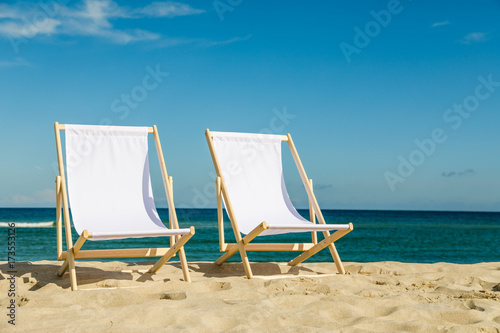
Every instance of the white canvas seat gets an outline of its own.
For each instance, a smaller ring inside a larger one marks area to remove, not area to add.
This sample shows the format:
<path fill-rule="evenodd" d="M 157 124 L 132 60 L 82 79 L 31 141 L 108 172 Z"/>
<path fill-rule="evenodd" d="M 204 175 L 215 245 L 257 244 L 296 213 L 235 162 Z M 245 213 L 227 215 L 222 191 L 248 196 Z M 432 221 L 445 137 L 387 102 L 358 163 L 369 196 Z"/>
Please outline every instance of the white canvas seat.
<path fill-rule="evenodd" d="M 325 247 L 329 247 L 339 272 L 345 272 L 333 243 L 353 229 L 353 224 L 326 224 L 312 190 L 312 181 L 308 180 L 290 135 L 284 136 L 278 135 L 213 132 L 207 129 L 206 136 L 217 173 L 217 186 L 219 221 L 220 250 L 226 253 L 216 261 L 220 265 L 239 250 L 249 279 L 252 274 L 245 251 L 274 251 L 278 250 L 305 251 L 302 255 L 291 261 L 289 265 L 296 265 Z M 281 159 L 281 144 L 283 140 L 288 143 L 309 197 L 311 221 L 304 219 L 294 207 L 287 192 L 284 180 Z M 296 232 L 312 232 L 312 242 L 291 244 L 259 244 L 249 242 L 257 236 L 282 234 Z M 224 240 L 222 216 L 222 203 L 223 201 L 236 237 L 237 244 L 227 244 Z M 324 234 L 326 240 L 318 244 L 316 235 L 318 231 Z M 338 230 L 333 235 L 328 234 L 332 230 Z M 319 224 L 315 224 L 315 217 L 319 219 Z M 246 236 L 242 238 L 240 232 Z"/>
<path fill-rule="evenodd" d="M 167 175 L 156 126 L 146 127 L 93 126 L 81 125 L 60 125 L 56 122 L 55 127 L 60 175 L 57 178 L 57 217 L 58 239 L 58 260 L 66 260 L 58 274 L 62 276 L 69 266 L 72 290 L 77 289 L 74 260 L 80 258 L 146 257 L 158 256 L 163 257 L 148 271 L 154 273 L 177 252 L 179 252 L 185 280 L 190 281 L 183 245 L 194 235 L 194 227 L 179 229 L 173 201 L 172 178 Z M 158 215 L 154 202 L 149 171 L 148 148 L 148 133 L 153 133 L 156 145 L 169 205 L 169 229 L 164 225 Z M 128 238 L 155 237 L 170 236 L 171 248 L 165 248 L 99 250 L 79 251 L 85 240 L 97 241 Z M 60 135 L 60 130 L 66 130 L 65 141 L 67 183 L 66 188 L 65 170 Z M 74 246 L 71 237 L 71 226 L 69 214 L 69 205 L 71 205 L 71 213 L 74 227 L 80 237 Z M 67 252 L 62 252 L 62 216 L 63 214 L 66 232 Z M 61 200 L 63 211 L 61 216 Z"/>

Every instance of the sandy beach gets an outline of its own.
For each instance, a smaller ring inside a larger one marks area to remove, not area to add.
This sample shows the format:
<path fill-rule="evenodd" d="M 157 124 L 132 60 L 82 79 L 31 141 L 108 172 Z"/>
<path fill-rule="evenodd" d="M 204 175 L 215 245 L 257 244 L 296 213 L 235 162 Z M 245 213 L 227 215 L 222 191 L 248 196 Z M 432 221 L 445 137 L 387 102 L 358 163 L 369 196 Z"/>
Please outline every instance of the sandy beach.
<path fill-rule="evenodd" d="M 366 263 L 344 263 L 348 274 L 337 275 L 333 263 L 306 263 L 296 267 L 290 267 L 283 263 L 252 263 L 256 279 L 246 280 L 241 263 L 227 263 L 220 267 L 210 263 L 190 263 L 192 283 L 183 282 L 180 266 L 176 263 L 168 264 L 154 276 L 143 272 L 149 268 L 149 262 L 126 263 L 122 262 L 78 262 L 76 267 L 80 291 L 70 292 L 68 274 L 59 279 L 55 274 L 60 263 L 53 261 L 17 262 L 16 309 L 16 331 L 101 332 L 134 332 L 153 328 L 160 331 L 233 332 L 307 332 L 324 331 L 353 332 L 500 332 L 500 262 L 463 265 L 445 263 L 417 264 L 390 262 Z M 1 264 L 1 305 L 5 314 L 10 300 L 7 294 L 9 283 L 6 262 Z M 0 326 L 1 331 L 13 329 L 4 313 Z"/>

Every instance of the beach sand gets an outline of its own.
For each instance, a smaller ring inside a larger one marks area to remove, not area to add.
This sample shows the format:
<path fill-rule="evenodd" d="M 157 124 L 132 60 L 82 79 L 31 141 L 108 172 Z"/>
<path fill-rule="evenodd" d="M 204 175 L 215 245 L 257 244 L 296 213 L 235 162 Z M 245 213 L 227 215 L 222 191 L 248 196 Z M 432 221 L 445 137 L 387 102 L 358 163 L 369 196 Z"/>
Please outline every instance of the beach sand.
<path fill-rule="evenodd" d="M 187 331 L 202 332 L 317 332 L 500 332 L 500 262 L 463 265 L 445 263 L 421 264 L 390 262 L 364 263 L 344 263 L 348 274 L 337 275 L 334 263 L 304 263 L 296 267 L 290 267 L 283 263 L 252 263 L 255 279 L 245 279 L 242 263 L 227 263 L 220 267 L 212 263 L 189 263 L 193 283 L 183 282 L 179 263 L 169 263 L 155 275 L 144 273 L 152 262 L 77 262 L 77 276 L 80 290 L 72 292 L 69 287 L 69 275 L 59 278 L 55 274 L 61 263 L 53 261 L 17 262 L 16 309 L 16 331 L 85 332 Z M 7 312 L 9 283 L 6 262 L 1 262 L 0 267 L 2 273 L 0 302 L 3 314 L 0 323 L 0 331 L 14 330 L 8 322 Z"/>

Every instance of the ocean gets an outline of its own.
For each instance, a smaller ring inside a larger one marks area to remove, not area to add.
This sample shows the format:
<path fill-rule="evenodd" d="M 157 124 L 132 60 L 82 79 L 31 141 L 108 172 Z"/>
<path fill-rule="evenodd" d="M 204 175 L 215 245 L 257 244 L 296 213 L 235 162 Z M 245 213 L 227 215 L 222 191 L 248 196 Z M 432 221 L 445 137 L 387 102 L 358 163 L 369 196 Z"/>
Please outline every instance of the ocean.
<path fill-rule="evenodd" d="M 500 262 L 500 212 L 451 212 L 429 211 L 379 211 L 357 210 L 322 210 L 327 223 L 354 223 L 354 230 L 335 244 L 343 262 L 367 262 L 390 261 L 425 263 L 446 262 L 464 264 L 484 262 Z M 15 254 L 16 261 L 56 260 L 56 235 L 55 218 L 56 210 L 52 208 L 0 208 L 0 232 L 5 235 L 0 238 L 4 243 L 2 260 L 7 260 L 7 238 L 9 222 L 15 222 L 16 239 Z M 216 209 L 177 209 L 180 227 L 194 226 L 197 232 L 185 247 L 188 261 L 214 261 L 220 256 L 218 245 L 217 214 Z M 82 249 L 150 247 L 169 247 L 168 237 L 108 241 L 87 241 Z M 295 257 L 298 252 L 249 252 L 249 261 L 272 261 L 285 262 Z M 299 234 L 260 237 L 262 242 L 310 242 L 310 233 L 297 233 Z M 319 262 L 332 260 L 328 250 L 324 250 L 307 260 Z M 234 236 L 226 215 L 226 242 L 234 241 Z M 168 209 L 158 209 L 159 214 L 163 221 L 168 221 Z M 108 260 L 139 261 L 146 259 L 121 258 Z M 299 210 L 299 213 L 308 218 L 308 210 Z M 239 255 L 235 255 L 230 261 L 240 261 Z M 79 238 L 73 229 L 73 241 Z"/>

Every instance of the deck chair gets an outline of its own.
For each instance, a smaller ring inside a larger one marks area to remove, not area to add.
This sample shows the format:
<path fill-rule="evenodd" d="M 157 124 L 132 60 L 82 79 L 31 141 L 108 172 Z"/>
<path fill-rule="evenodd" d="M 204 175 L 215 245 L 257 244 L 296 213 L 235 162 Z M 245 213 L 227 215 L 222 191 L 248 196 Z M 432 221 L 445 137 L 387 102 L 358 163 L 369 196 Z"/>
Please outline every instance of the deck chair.
<path fill-rule="evenodd" d="M 150 127 L 63 125 L 55 122 L 55 131 L 59 173 L 56 179 L 56 195 L 57 259 L 64 262 L 56 275 L 62 276 L 69 267 L 71 290 L 77 290 L 75 259 L 141 257 L 162 257 L 149 269 L 148 273 L 154 273 L 178 252 L 185 281 L 190 281 L 190 277 L 183 245 L 194 235 L 194 227 L 179 229 L 173 198 L 172 177 L 168 177 L 158 133 L 156 126 Z M 169 210 L 169 228 L 165 227 L 158 215 L 152 194 L 148 156 L 148 133 L 153 133 L 164 183 Z M 170 248 L 137 248 L 127 249 L 81 250 L 86 240 L 97 241 L 162 236 L 170 236 Z M 69 203 L 71 207 L 72 220 L 79 237 L 75 244 L 72 240 Z M 65 144 L 67 180 L 66 178 L 60 131 L 65 131 Z M 63 217 L 66 237 L 66 251 L 63 251 L 62 229 Z"/>
<path fill-rule="evenodd" d="M 251 279 L 253 275 L 246 251 L 304 251 L 298 256 L 287 264 L 295 266 L 328 246 L 340 275 L 346 273 L 333 243 L 354 229 L 352 224 L 326 224 L 313 192 L 312 181 L 308 179 L 289 133 L 285 136 L 278 135 L 211 132 L 208 128 L 205 134 L 216 171 L 216 186 L 220 251 L 225 253 L 215 262 L 220 265 L 239 251 L 247 277 Z M 283 176 L 281 158 L 281 141 L 287 142 L 305 187 L 308 196 L 311 221 L 304 219 L 293 206 L 286 189 Z M 292 233 L 311 232 L 312 243 L 249 243 L 258 236 Z M 230 220 L 236 243 L 225 243 L 222 207 L 223 203 Z M 317 232 L 323 232 L 324 240 L 318 242 Z M 319 224 L 315 224 L 315 217 L 318 217 Z M 330 230 L 338 230 L 331 235 Z"/>

